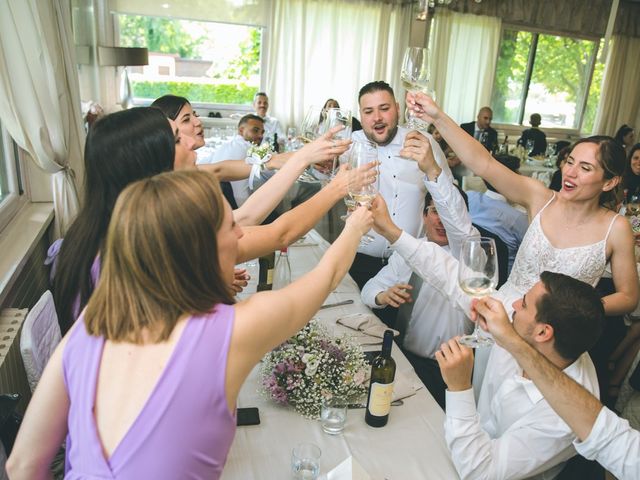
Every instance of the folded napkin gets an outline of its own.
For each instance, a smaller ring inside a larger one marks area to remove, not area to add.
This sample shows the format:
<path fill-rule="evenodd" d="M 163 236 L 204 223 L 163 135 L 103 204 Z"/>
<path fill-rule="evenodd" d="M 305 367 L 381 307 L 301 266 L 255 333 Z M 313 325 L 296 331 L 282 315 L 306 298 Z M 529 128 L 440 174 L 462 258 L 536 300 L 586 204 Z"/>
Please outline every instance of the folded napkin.
<path fill-rule="evenodd" d="M 350 456 L 329 472 L 327 473 L 326 480 L 371 480 L 370 476 L 358 462 L 351 456 Z"/>
<path fill-rule="evenodd" d="M 385 330 L 390 329 L 385 325 L 374 315 L 370 313 L 356 313 L 340 317 L 335 321 L 339 324 L 357 331 L 361 332 L 366 335 L 380 339 L 383 338 Z M 395 330 L 391 329 L 394 333 L 394 336 L 398 336 L 399 332 Z"/>
<path fill-rule="evenodd" d="M 404 399 L 415 395 L 417 391 L 423 387 L 422 383 L 418 382 L 414 383 L 411 378 L 401 372 L 396 371 L 392 400 L 393 401 Z"/>

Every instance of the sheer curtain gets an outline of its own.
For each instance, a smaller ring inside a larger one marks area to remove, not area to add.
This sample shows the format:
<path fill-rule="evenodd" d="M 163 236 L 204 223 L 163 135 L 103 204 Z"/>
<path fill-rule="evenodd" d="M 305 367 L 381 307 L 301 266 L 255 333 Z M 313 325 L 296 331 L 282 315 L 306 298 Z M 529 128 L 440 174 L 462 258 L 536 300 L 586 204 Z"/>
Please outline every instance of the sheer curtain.
<path fill-rule="evenodd" d="M 443 10 L 436 12 L 430 45 L 433 58 L 434 85 L 439 103 L 447 114 L 459 123 L 474 120 L 479 108 L 490 104 L 493 83 L 501 32 L 501 22 L 500 18 L 450 12 Z"/>
<path fill-rule="evenodd" d="M 55 236 L 62 236 L 78 211 L 78 200 L 74 171 L 81 175 L 83 170 L 82 145 L 84 134 L 81 120 L 79 90 L 71 25 L 71 9 L 70 0 L 61 0 L 53 2 L 34 0 L 1 0 L 0 5 L 0 118 L 10 134 L 22 149 L 26 150 L 41 169 L 52 174 L 55 216 Z"/>
<path fill-rule="evenodd" d="M 270 112 L 284 124 L 297 125 L 302 121 L 305 110 L 312 105 L 323 105 L 327 98 L 336 98 L 342 107 L 358 112 L 357 94 L 360 87 L 373 80 L 385 80 L 398 90 L 400 86 L 399 73 L 403 54 L 409 38 L 409 26 L 411 22 L 411 4 L 395 5 L 363 0 L 346 2 L 337 0 L 320 1 L 312 0 L 275 0 L 272 10 L 271 27 L 267 41 L 268 62 L 266 76 L 266 87 L 271 103 Z"/>
<path fill-rule="evenodd" d="M 640 76 L 640 38 L 624 36 L 613 36 L 606 64 L 602 87 L 602 91 L 593 131 L 594 134 L 602 134 L 613 135 L 622 124 L 628 124 L 637 130 L 640 126 L 634 124 L 635 119 L 640 118 L 640 91 L 638 87 Z"/>

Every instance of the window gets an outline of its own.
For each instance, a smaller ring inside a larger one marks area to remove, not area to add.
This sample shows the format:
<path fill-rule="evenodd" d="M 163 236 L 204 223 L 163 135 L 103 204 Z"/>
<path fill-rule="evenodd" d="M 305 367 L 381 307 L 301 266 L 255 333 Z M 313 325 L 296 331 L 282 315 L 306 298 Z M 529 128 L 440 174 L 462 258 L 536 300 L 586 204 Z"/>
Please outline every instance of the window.
<path fill-rule="evenodd" d="M 531 113 L 539 113 L 542 118 L 542 127 L 549 127 L 579 129 L 590 132 L 593 125 L 597 103 L 600 95 L 600 88 L 604 66 L 595 60 L 601 42 L 550 34 L 516 30 L 505 28 L 502 34 L 492 99 L 494 110 L 494 121 L 499 123 L 518 124 L 526 123 Z"/>
<path fill-rule="evenodd" d="M 17 158 L 18 160 L 18 149 L 15 143 L 0 122 L 0 231 L 5 227 L 18 210 L 21 203 L 22 190 L 19 181 Z"/>
<path fill-rule="evenodd" d="M 147 47 L 149 51 L 149 66 L 127 67 L 134 97 L 138 101 L 148 101 L 168 93 L 186 97 L 193 103 L 250 105 L 260 85 L 260 66 L 262 29 L 258 27 L 135 15 L 116 14 L 120 47 Z"/>

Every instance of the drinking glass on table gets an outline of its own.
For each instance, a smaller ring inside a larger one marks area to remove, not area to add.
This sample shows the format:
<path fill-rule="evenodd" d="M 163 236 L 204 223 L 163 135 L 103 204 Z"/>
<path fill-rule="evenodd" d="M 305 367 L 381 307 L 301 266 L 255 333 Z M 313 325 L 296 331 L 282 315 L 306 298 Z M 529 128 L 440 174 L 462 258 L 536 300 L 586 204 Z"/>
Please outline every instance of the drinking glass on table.
<path fill-rule="evenodd" d="M 291 465 L 293 478 L 297 480 L 315 480 L 319 477 L 321 451 L 319 447 L 311 443 L 300 443 L 292 451 L 292 456 Z"/>
<path fill-rule="evenodd" d="M 341 397 L 337 396 L 332 396 L 331 398 L 323 400 L 321 410 L 320 420 L 323 431 L 331 435 L 336 435 L 342 433 L 345 426 L 347 414 L 347 401 Z"/>
<path fill-rule="evenodd" d="M 354 141 L 351 147 L 349 157 L 349 175 L 348 192 L 349 196 L 355 203 L 355 207 L 360 206 L 370 207 L 379 190 L 379 177 L 377 169 L 373 170 L 367 167 L 372 162 L 377 161 L 377 150 L 374 142 L 364 141 Z M 369 235 L 363 235 L 361 243 L 366 245 L 375 239 Z"/>
<path fill-rule="evenodd" d="M 469 295 L 475 298 L 480 298 L 490 295 L 498 284 L 498 265 L 496 245 L 492 238 L 484 237 L 469 237 L 463 244 L 460 256 L 458 277 L 460 288 Z M 473 333 L 460 338 L 459 343 L 473 348 L 493 345 L 493 339 L 480 334 L 477 322 Z"/>
<path fill-rule="evenodd" d="M 430 80 L 430 75 L 428 63 L 428 49 L 419 47 L 408 47 L 405 52 L 402 65 L 401 74 L 402 83 L 405 88 L 412 93 L 422 92 L 429 95 L 435 99 L 434 92 L 429 88 Z M 413 116 L 410 109 L 406 107 L 405 116 L 407 120 L 406 128 L 414 129 L 422 127 Z"/>

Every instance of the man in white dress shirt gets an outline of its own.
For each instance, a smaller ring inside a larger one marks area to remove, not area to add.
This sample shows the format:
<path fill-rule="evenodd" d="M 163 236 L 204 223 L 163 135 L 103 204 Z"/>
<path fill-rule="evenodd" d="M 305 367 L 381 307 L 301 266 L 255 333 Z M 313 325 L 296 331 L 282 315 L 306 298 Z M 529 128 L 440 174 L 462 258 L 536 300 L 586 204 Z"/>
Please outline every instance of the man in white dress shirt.
<path fill-rule="evenodd" d="M 380 183 L 379 192 L 384 199 L 395 222 L 403 229 L 416 237 L 422 230 L 421 214 L 423 210 L 426 190 L 423 180 L 423 173 L 419 170 L 417 162 L 432 151 L 436 161 L 446 175 L 452 177 L 444 154 L 437 143 L 428 132 L 424 134 L 398 126 L 399 108 L 392 89 L 385 81 L 374 81 L 362 87 L 359 92 L 359 102 L 362 130 L 352 133 L 352 141 L 371 141 L 377 145 Z M 358 252 L 349 273 L 360 288 L 385 265 L 392 252 L 388 242 L 381 236 L 374 232 L 370 232 L 374 238 L 373 242 L 359 247 Z"/>
<path fill-rule="evenodd" d="M 461 478 L 507 479 L 512 478 L 554 478 L 563 467 L 563 463 L 576 453 L 571 443 L 576 439 L 570 428 L 562 422 L 510 354 L 499 346 L 492 347 L 482 385 L 477 409 L 471 382 L 473 356 L 470 350 L 454 341 L 442 346 L 445 355 L 435 354 L 447 385 L 445 435 L 456 468 Z M 604 315 L 600 297 L 591 286 L 560 274 L 544 273 L 541 280 L 521 299 L 514 299 L 512 307 L 514 323 L 538 350 L 567 374 L 594 394 L 599 391 L 594 365 L 586 352 L 595 342 L 602 331 Z M 413 238 L 394 225 L 382 202 L 377 201 L 374 207 L 375 228 L 387 239 L 418 275 L 465 312 L 469 312 L 471 301 L 457 285 L 458 261 L 436 244 Z M 450 369 L 440 361 L 455 354 L 462 359 L 458 368 Z M 496 296 L 504 305 L 508 300 L 497 292 Z"/>
<path fill-rule="evenodd" d="M 585 389 L 564 373 L 533 347 L 515 330 L 500 302 L 490 298 L 479 300 L 475 307 L 481 326 L 492 334 L 497 343 L 512 354 L 552 407 L 572 429 L 578 438 L 573 443 L 579 453 L 587 458 L 596 460 L 620 480 L 634 480 L 640 478 L 640 432 L 631 428 L 628 421 L 619 417 L 601 403 Z"/>
<path fill-rule="evenodd" d="M 435 354 L 439 349 L 442 342 L 457 335 L 471 332 L 472 326 L 466 314 L 457 308 L 440 292 L 426 284 L 422 285 L 412 273 L 410 265 L 396 252 L 391 255 L 387 265 L 364 285 L 361 295 L 363 302 L 372 309 L 382 309 L 388 306 L 400 307 L 396 326 L 401 332 L 401 343 L 403 351 L 421 380 L 441 407 L 445 409 L 445 393 L 446 387 L 435 358 Z M 450 236 L 441 222 L 430 192 L 426 192 L 425 207 L 422 217 L 425 236 L 424 241 L 431 241 L 450 253 L 457 243 L 455 250 L 459 251 L 463 238 L 455 232 Z M 463 197 L 459 195 L 453 208 L 460 211 L 460 228 L 467 231 L 472 229 L 471 223 Z"/>
<path fill-rule="evenodd" d="M 252 114 L 248 114 L 241 118 L 238 124 L 238 133 L 230 140 L 221 145 L 209 158 L 198 159 L 198 164 L 209 163 L 214 163 L 225 160 L 245 160 L 247 156 L 247 152 L 250 146 L 255 145 L 259 145 L 262 141 L 264 133 L 264 123 L 261 117 Z M 244 179 L 230 182 L 233 190 L 233 194 L 238 208 L 244 203 L 251 193 L 248 179 Z"/>
<path fill-rule="evenodd" d="M 264 92 L 259 92 L 254 95 L 253 107 L 255 111 L 256 115 L 260 116 L 264 121 L 264 137 L 273 140 L 274 134 L 278 134 L 278 142 L 283 143 L 286 139 L 284 131 L 279 121 L 274 117 L 267 115 L 267 113 L 269 106 L 269 100 L 267 94 Z"/>

